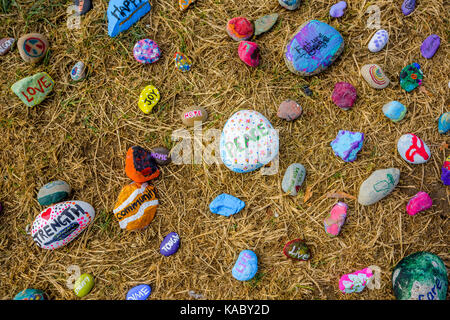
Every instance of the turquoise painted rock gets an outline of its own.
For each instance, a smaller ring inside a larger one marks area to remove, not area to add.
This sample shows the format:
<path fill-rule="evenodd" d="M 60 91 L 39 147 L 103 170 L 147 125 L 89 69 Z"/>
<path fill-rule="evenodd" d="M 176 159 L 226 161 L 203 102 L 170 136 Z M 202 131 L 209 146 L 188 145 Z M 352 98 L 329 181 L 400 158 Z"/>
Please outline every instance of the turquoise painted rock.
<path fill-rule="evenodd" d="M 210 203 L 209 207 L 211 212 L 217 214 L 228 217 L 237 213 L 241 211 L 245 206 L 244 202 L 238 198 L 228 194 L 223 193 L 218 196 Z"/>
<path fill-rule="evenodd" d="M 13 299 L 14 300 L 45 300 L 44 293 L 42 290 L 36 289 L 25 289 L 17 294 Z"/>
<path fill-rule="evenodd" d="M 440 117 L 438 123 L 438 131 L 440 134 L 444 134 L 448 132 L 450 129 L 450 112 L 444 112 Z"/>
<path fill-rule="evenodd" d="M 394 268 L 392 275 L 392 284 L 395 297 L 400 300 L 445 300 L 447 295 L 448 283 L 446 266 L 439 256 L 429 252 L 421 251 L 412 254 L 402 259 Z"/>
<path fill-rule="evenodd" d="M 71 187 L 65 182 L 61 180 L 57 180 L 47 184 L 40 188 L 37 197 L 39 204 L 44 206 L 53 204 L 61 201 L 65 199 L 69 195 L 71 191 Z"/>
<path fill-rule="evenodd" d="M 79 297 L 83 297 L 87 295 L 92 289 L 94 286 L 94 280 L 91 274 L 84 273 L 77 279 L 74 285 L 74 290 L 75 294 Z"/>
<path fill-rule="evenodd" d="M 354 132 L 343 130 L 339 130 L 337 137 L 330 144 L 336 156 L 340 157 L 343 161 L 348 162 L 352 162 L 357 159 L 357 154 L 362 148 L 364 140 L 364 134 L 360 132 Z"/>
<path fill-rule="evenodd" d="M 41 72 L 29 77 L 20 80 L 15 83 L 11 86 L 11 89 L 27 106 L 32 107 L 37 105 L 43 101 L 49 93 L 53 90 L 54 82 L 52 78 L 45 72 Z"/>
<path fill-rule="evenodd" d="M 257 272 L 258 268 L 258 260 L 256 255 L 253 251 L 249 250 L 243 250 L 239 255 L 237 260 L 232 270 L 232 274 L 234 278 L 240 281 L 246 281 L 250 280 L 254 277 Z"/>
<path fill-rule="evenodd" d="M 278 20 L 278 16 L 277 12 L 272 14 L 266 15 L 257 19 L 254 23 L 254 26 L 255 30 L 254 35 L 257 36 L 270 30 L 276 22 Z"/>
<path fill-rule="evenodd" d="M 410 92 L 419 86 L 422 85 L 423 77 L 423 73 L 419 64 L 415 63 L 413 63 L 403 68 L 400 74 L 400 84 L 402 88 L 408 92 Z"/>
<path fill-rule="evenodd" d="M 362 205 L 370 205 L 375 203 L 385 197 L 394 190 L 399 181 L 400 175 L 400 170 L 396 168 L 391 168 L 387 169 L 382 169 L 374 171 L 365 181 L 361 184 L 358 197 L 358 202 Z"/>
<path fill-rule="evenodd" d="M 391 101 L 383 106 L 382 110 L 385 116 L 387 117 L 394 122 L 398 122 L 402 120 L 407 112 L 407 108 L 401 103 L 397 101 Z"/>
<path fill-rule="evenodd" d="M 111 37 L 115 37 L 120 33 L 127 30 L 134 24 L 151 10 L 151 6 L 149 0 L 110 0 L 107 11 L 108 29 L 108 35 Z"/>

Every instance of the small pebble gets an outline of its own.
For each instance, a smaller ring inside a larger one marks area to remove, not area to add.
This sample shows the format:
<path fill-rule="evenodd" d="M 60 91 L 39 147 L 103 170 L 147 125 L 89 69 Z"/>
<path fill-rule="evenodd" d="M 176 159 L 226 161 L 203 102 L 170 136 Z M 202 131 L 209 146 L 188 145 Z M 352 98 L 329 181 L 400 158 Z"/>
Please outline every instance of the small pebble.
<path fill-rule="evenodd" d="M 254 32 L 254 28 L 252 23 L 247 19 L 243 17 L 237 17 L 228 21 L 226 29 L 228 34 L 233 40 L 238 41 L 242 41 L 250 39 L 253 36 Z"/>
<path fill-rule="evenodd" d="M 178 251 L 180 244 L 180 238 L 178 234 L 174 232 L 171 232 L 165 237 L 161 243 L 160 248 L 160 253 L 165 256 L 169 256 L 172 255 Z"/>
<path fill-rule="evenodd" d="M 15 39 L 13 38 L 4 38 L 0 40 L 0 56 L 2 56 L 9 52 L 11 49 L 15 41 Z"/>
<path fill-rule="evenodd" d="M 308 96 L 312 96 L 313 94 L 313 93 L 309 87 L 310 86 L 305 85 L 301 87 L 303 88 L 302 89 L 304 93 Z"/>
<path fill-rule="evenodd" d="M 406 210 L 409 215 L 413 216 L 419 212 L 431 208 L 433 203 L 431 198 L 426 192 L 420 191 L 415 196 L 410 199 L 406 207 Z"/>
<path fill-rule="evenodd" d="M 85 65 L 82 61 L 78 61 L 73 67 L 70 74 L 72 80 L 77 81 L 81 80 L 85 78 Z"/>
<path fill-rule="evenodd" d="M 409 15 L 415 10 L 416 6 L 416 0 L 404 0 L 403 5 L 402 3 L 401 9 L 404 15 L 407 16 Z"/>
<path fill-rule="evenodd" d="M 401 103 L 397 101 L 391 101 L 383 106 L 382 110 L 385 116 L 392 120 L 393 122 L 397 122 L 401 121 L 404 117 L 407 111 L 407 108 Z"/>
<path fill-rule="evenodd" d="M 293 163 L 287 168 L 282 181 L 282 188 L 283 192 L 288 193 L 292 196 L 296 196 L 300 188 L 303 183 L 306 176 L 306 170 L 303 165 L 297 163 Z"/>
<path fill-rule="evenodd" d="M 283 101 L 280 105 L 277 112 L 277 116 L 282 119 L 289 121 L 292 121 L 298 118 L 302 113 L 302 107 L 295 101 L 290 99 L 286 99 L 288 100 Z"/>
<path fill-rule="evenodd" d="M 369 280 L 373 275 L 372 269 L 368 268 L 364 268 L 364 269 L 356 271 L 352 273 L 343 275 L 339 281 L 339 288 L 342 293 L 352 293 L 356 292 L 358 293 L 364 290 Z"/>
<path fill-rule="evenodd" d="M 272 14 L 266 15 L 257 19 L 254 23 L 255 31 L 254 35 L 257 36 L 270 30 L 274 25 L 278 19 L 278 13 L 274 13 Z"/>
<path fill-rule="evenodd" d="M 251 67 L 256 67 L 259 65 L 260 61 L 260 52 L 258 44 L 254 42 L 246 41 L 241 41 L 238 48 L 238 54 L 240 59 L 246 64 Z"/>
<path fill-rule="evenodd" d="M 338 18 L 342 17 L 345 13 L 345 9 L 347 8 L 347 4 L 346 1 L 341 1 L 331 6 L 329 13 L 331 17 Z"/>
<path fill-rule="evenodd" d="M 432 34 L 424 40 L 421 46 L 420 50 L 423 57 L 427 59 L 431 59 L 434 55 L 440 46 L 440 38 L 437 34 Z"/>
<path fill-rule="evenodd" d="M 419 137 L 411 133 L 407 133 L 409 134 L 402 135 L 399 139 L 397 143 L 397 148 L 398 152 L 402 158 L 406 161 L 411 164 L 422 164 L 427 162 L 431 156 L 431 152 L 429 148 Z"/>
<path fill-rule="evenodd" d="M 190 70 L 191 68 L 192 63 L 190 59 L 185 55 L 183 53 L 177 52 L 174 55 L 174 60 L 176 68 L 181 71 L 185 72 Z"/>
<path fill-rule="evenodd" d="M 335 104 L 339 107 L 344 110 L 348 110 L 352 107 L 355 102 L 357 98 L 357 93 L 355 87 L 349 83 L 345 82 L 339 82 L 335 84 L 334 90 L 332 94 L 332 99 Z"/>
<path fill-rule="evenodd" d="M 340 130 L 335 140 L 333 140 L 330 144 L 336 156 L 340 157 L 340 158 L 346 162 L 353 162 L 357 157 L 357 153 L 362 149 L 364 138 L 364 134 L 359 132 L 353 132 L 344 130 Z"/>
<path fill-rule="evenodd" d="M 415 63 L 409 65 L 402 69 L 400 73 L 400 84 L 402 88 L 408 92 L 410 92 L 419 86 L 422 85 L 423 79 L 423 72 L 422 72 L 419 64 Z"/>
<path fill-rule="evenodd" d="M 381 51 L 386 45 L 389 39 L 389 35 L 387 31 L 383 29 L 381 29 L 376 32 L 371 39 L 368 45 L 369 52 L 370 51 L 374 53 Z"/>
<path fill-rule="evenodd" d="M 244 202 L 238 198 L 228 194 L 223 193 L 218 196 L 210 203 L 209 208 L 211 212 L 217 214 L 228 217 L 237 213 L 241 211 L 245 206 Z"/>
<path fill-rule="evenodd" d="M 342 202 L 338 202 L 332 209 L 329 215 L 324 220 L 324 225 L 325 231 L 329 236 L 333 237 L 338 236 L 340 232 L 342 227 L 345 222 L 347 215 L 348 205 Z"/>
<path fill-rule="evenodd" d="M 450 129 L 450 112 L 444 112 L 440 117 L 438 121 L 438 131 L 440 134 L 444 134 L 448 132 Z"/>
<path fill-rule="evenodd" d="M 135 45 L 133 49 L 133 55 L 135 60 L 143 64 L 150 64 L 155 62 L 159 60 L 161 55 L 160 49 L 156 42 L 150 39 L 143 39 L 138 41 Z"/>
<path fill-rule="evenodd" d="M 299 239 L 295 239 L 286 243 L 283 249 L 283 254 L 287 257 L 294 260 L 300 261 L 304 261 L 309 260 L 311 255 L 310 253 L 310 249 L 309 248 L 303 240 Z"/>
<path fill-rule="evenodd" d="M 158 165 L 166 165 L 170 163 L 171 161 L 170 150 L 164 147 L 158 147 L 151 150 L 151 156 L 155 161 Z"/>
<path fill-rule="evenodd" d="M 248 250 L 241 251 L 235 264 L 232 270 L 232 276 L 236 279 L 240 281 L 247 281 L 252 279 L 256 275 L 258 268 L 258 259 L 256 255 L 252 250 Z"/>

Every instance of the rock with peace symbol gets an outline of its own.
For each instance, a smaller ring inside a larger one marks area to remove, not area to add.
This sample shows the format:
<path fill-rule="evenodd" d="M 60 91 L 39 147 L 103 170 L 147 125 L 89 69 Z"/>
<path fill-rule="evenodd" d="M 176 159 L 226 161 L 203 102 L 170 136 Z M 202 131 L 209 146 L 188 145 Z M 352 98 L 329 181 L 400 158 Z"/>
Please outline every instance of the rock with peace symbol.
<path fill-rule="evenodd" d="M 44 35 L 37 33 L 30 33 L 24 35 L 20 37 L 17 44 L 20 55 L 25 62 L 34 63 L 41 61 L 44 57 L 49 47 L 49 43 L 47 39 Z"/>

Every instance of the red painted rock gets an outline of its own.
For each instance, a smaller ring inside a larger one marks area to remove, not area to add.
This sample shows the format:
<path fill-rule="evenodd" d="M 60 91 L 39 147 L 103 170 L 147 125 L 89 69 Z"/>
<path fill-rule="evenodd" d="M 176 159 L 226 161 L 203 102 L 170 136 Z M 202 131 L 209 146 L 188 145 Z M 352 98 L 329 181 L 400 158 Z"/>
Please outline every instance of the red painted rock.
<path fill-rule="evenodd" d="M 237 17 L 228 21 L 226 29 L 228 34 L 233 40 L 238 41 L 248 40 L 249 39 L 253 36 L 254 30 L 253 24 L 247 19 L 243 17 Z"/>
<path fill-rule="evenodd" d="M 308 247 L 304 241 L 300 239 L 296 239 L 289 242 L 285 245 L 283 250 L 283 254 L 287 257 L 294 260 L 305 261 L 309 259 L 310 257 L 310 251 Z"/>
<path fill-rule="evenodd" d="M 354 86 L 349 83 L 345 82 L 338 82 L 335 86 L 334 90 L 332 94 L 332 99 L 333 101 L 336 105 L 344 110 L 347 110 L 351 108 L 355 102 L 357 97 L 357 93 L 355 88 L 354 87 Z"/>
<path fill-rule="evenodd" d="M 241 41 L 238 48 L 238 53 L 241 60 L 248 65 L 252 67 L 256 67 L 259 65 L 260 59 L 260 53 L 258 44 L 248 41 Z"/>
<path fill-rule="evenodd" d="M 416 214 L 421 211 L 427 210 L 427 209 L 431 208 L 432 204 L 432 200 L 431 198 L 426 192 L 420 191 L 415 196 L 410 199 L 406 207 L 406 210 L 408 214 L 412 216 Z"/>
<path fill-rule="evenodd" d="M 290 99 L 287 99 L 280 104 L 277 114 L 278 117 L 284 119 L 288 121 L 292 121 L 299 117 L 302 113 L 302 109 L 300 105 L 295 101 Z"/>
<path fill-rule="evenodd" d="M 2 56 L 9 52 L 12 47 L 13 43 L 14 45 L 15 39 L 13 38 L 4 38 L 0 40 L 0 56 Z"/>

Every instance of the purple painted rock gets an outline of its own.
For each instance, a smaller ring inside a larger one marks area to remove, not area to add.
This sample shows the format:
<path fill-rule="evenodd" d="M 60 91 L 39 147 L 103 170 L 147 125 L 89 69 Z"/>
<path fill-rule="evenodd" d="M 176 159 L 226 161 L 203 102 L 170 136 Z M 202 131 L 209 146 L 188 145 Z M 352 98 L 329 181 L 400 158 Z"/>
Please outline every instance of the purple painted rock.
<path fill-rule="evenodd" d="M 415 10 L 416 6 L 416 0 L 404 0 L 403 5 L 402 3 L 401 9 L 404 15 L 407 16 L 409 15 Z"/>
<path fill-rule="evenodd" d="M 332 99 L 333 101 L 336 105 L 344 110 L 348 110 L 352 107 L 356 100 L 357 96 L 356 89 L 350 83 L 344 82 L 338 82 L 335 86 L 334 90 L 332 94 Z"/>
<path fill-rule="evenodd" d="M 171 232 L 165 237 L 161 243 L 160 248 L 160 253 L 165 256 L 169 256 L 177 252 L 178 249 L 180 245 L 180 238 L 178 234 L 174 232 Z"/>
<path fill-rule="evenodd" d="M 412 216 L 416 214 L 421 211 L 427 210 L 427 209 L 431 208 L 432 204 L 432 200 L 431 198 L 426 192 L 420 191 L 415 196 L 410 199 L 406 207 L 406 210 L 408 214 Z"/>
<path fill-rule="evenodd" d="M 292 121 L 299 117 L 302 113 L 302 108 L 296 101 L 289 99 L 284 101 L 280 104 L 277 114 L 278 118 L 284 119 L 288 121 Z"/>
<path fill-rule="evenodd" d="M 343 16 L 347 7 L 347 5 L 346 1 L 340 1 L 332 6 L 329 13 L 331 17 L 338 18 Z"/>
<path fill-rule="evenodd" d="M 254 42 L 246 41 L 241 41 L 238 48 L 238 54 L 240 59 L 246 64 L 251 67 L 256 67 L 259 65 L 260 61 L 260 52 L 258 44 Z"/>
<path fill-rule="evenodd" d="M 442 167 L 441 175 L 441 179 L 444 185 L 450 185 L 450 156 L 448 156 L 445 161 Z"/>
<path fill-rule="evenodd" d="M 331 142 L 331 146 L 336 156 L 338 156 L 346 162 L 352 162 L 356 160 L 357 154 L 362 148 L 364 139 L 364 134 L 359 132 L 353 132 L 344 130 L 340 130 L 337 135 L 336 139 Z"/>
<path fill-rule="evenodd" d="M 150 39 L 143 39 L 138 41 L 135 45 L 133 49 L 133 54 L 135 59 L 139 62 L 145 64 L 150 64 L 158 61 L 161 55 L 161 51 L 157 43 Z"/>
<path fill-rule="evenodd" d="M 437 34 L 433 34 L 431 35 L 425 39 L 420 48 L 422 56 L 427 59 L 431 59 L 434 55 L 438 49 L 440 45 L 440 38 Z"/>
<path fill-rule="evenodd" d="M 13 43 L 14 45 L 15 39 L 13 38 L 4 38 L 0 40 L 0 56 L 2 56 L 9 52 L 11 50 Z"/>
<path fill-rule="evenodd" d="M 170 150 L 164 147 L 158 147 L 151 150 L 151 156 L 155 161 L 158 165 L 166 165 L 170 163 L 171 161 L 170 154 Z"/>

